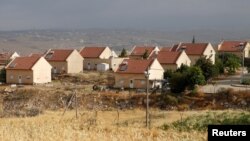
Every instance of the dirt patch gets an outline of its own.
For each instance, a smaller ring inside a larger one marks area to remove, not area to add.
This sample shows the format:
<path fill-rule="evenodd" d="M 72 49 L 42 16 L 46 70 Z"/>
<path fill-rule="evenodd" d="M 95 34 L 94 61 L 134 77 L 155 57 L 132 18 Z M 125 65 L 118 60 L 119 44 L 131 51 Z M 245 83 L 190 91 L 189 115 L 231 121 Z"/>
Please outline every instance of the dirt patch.
<path fill-rule="evenodd" d="M 64 109 L 70 102 L 71 97 L 76 93 L 77 95 L 77 106 L 79 109 L 98 110 L 106 111 L 109 110 L 116 110 L 133 109 L 137 108 L 141 109 L 146 107 L 146 96 L 145 92 L 139 92 L 134 90 L 128 91 L 121 91 L 109 89 L 105 89 L 100 91 L 93 91 L 93 85 L 97 84 L 100 85 L 107 85 L 106 80 L 99 81 L 101 77 L 103 79 L 108 78 L 109 74 L 96 73 L 90 72 L 92 73 L 73 75 L 63 75 L 58 77 L 58 79 L 49 84 L 41 85 L 27 86 L 12 88 L 9 86 L 0 86 L 0 116 L 4 117 L 15 116 L 34 116 L 41 113 L 45 110 L 57 110 Z M 249 92 L 236 92 L 231 89 L 220 90 L 217 94 L 205 94 L 200 92 L 181 95 L 173 94 L 164 94 L 156 93 L 149 96 L 150 100 L 149 103 L 150 107 L 163 110 L 177 110 L 181 111 L 190 110 L 201 110 L 212 109 L 216 110 L 220 109 L 249 109 L 250 97 Z M 75 107 L 75 97 L 68 108 L 73 110 Z M 85 82 L 87 78 L 88 82 Z"/>

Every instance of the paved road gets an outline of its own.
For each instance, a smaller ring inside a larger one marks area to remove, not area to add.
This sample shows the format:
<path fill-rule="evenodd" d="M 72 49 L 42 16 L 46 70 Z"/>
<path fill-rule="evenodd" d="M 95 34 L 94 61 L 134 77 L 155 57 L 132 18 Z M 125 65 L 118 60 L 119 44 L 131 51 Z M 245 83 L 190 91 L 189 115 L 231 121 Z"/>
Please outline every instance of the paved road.
<path fill-rule="evenodd" d="M 201 90 L 205 93 L 216 93 L 219 89 L 224 88 L 231 88 L 235 90 L 236 91 L 243 91 L 250 90 L 250 87 L 241 87 L 231 86 L 234 85 L 240 85 L 241 75 L 233 75 L 228 77 L 224 80 L 217 80 L 215 85 L 209 84 L 202 87 Z M 248 73 L 247 75 L 243 76 L 246 77 L 250 77 Z"/>

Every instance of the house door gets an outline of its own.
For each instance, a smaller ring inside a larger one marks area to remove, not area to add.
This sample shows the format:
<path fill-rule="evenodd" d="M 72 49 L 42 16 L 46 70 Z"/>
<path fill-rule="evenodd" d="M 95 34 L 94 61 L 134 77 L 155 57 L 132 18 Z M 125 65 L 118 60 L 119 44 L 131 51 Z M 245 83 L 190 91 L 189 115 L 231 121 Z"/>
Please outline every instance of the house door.
<path fill-rule="evenodd" d="M 97 64 L 95 64 L 94 70 L 97 70 Z"/>
<path fill-rule="evenodd" d="M 134 88 L 134 80 L 130 80 L 130 88 Z"/>
<path fill-rule="evenodd" d="M 21 84 L 22 82 L 22 76 L 18 76 L 18 83 Z"/>
<path fill-rule="evenodd" d="M 90 63 L 88 63 L 87 68 L 89 71 L 90 69 Z"/>
<path fill-rule="evenodd" d="M 53 73 L 56 74 L 57 72 L 57 70 L 55 66 L 53 69 Z"/>

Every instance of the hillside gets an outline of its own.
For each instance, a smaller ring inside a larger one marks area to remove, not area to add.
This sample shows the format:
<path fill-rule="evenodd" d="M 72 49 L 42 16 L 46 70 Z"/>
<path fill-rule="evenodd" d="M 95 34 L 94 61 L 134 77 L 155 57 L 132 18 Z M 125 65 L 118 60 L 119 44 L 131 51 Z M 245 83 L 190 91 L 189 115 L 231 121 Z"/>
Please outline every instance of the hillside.
<path fill-rule="evenodd" d="M 1 108 L 0 117 L 18 117 L 35 116 L 47 110 L 55 110 L 55 111 L 64 109 L 70 102 L 72 95 L 76 93 L 77 97 L 77 105 L 78 109 L 89 110 L 113 111 L 118 109 L 123 110 L 130 109 L 145 108 L 145 97 L 146 99 L 145 91 L 130 91 L 126 90 L 122 91 L 117 89 L 110 89 L 106 86 L 110 84 L 108 80 L 112 78 L 112 73 L 86 72 L 81 74 L 71 75 L 62 75 L 58 77 L 49 84 L 29 86 L 30 85 L 11 87 L 10 85 L 0 86 L 0 106 Z M 163 110 L 205 110 L 209 109 L 213 110 L 232 109 L 245 109 L 249 108 L 250 98 L 247 92 L 244 91 L 239 93 L 232 90 L 220 90 L 217 95 L 205 94 L 198 92 L 195 94 L 190 94 L 178 95 L 169 93 L 161 94 L 159 92 L 150 95 L 150 107 Z M 101 86 L 103 90 L 93 90 L 93 85 Z M 75 109 L 75 99 L 73 99 L 69 109 Z"/>
<path fill-rule="evenodd" d="M 223 39 L 242 40 L 246 40 L 250 38 L 250 33 L 245 30 L 234 32 L 236 31 L 210 30 L 203 29 L 180 31 L 145 31 L 129 29 L 84 29 L 86 30 L 80 29 L 82 30 L 38 30 L 16 31 L 0 31 L 0 51 L 16 51 L 22 54 L 28 54 L 32 52 L 43 52 L 48 49 L 53 48 L 77 48 L 77 49 L 89 44 L 102 44 L 111 46 L 114 50 L 119 51 L 123 48 L 131 49 L 135 44 L 153 44 L 157 45 L 170 46 L 175 43 L 182 42 L 190 42 L 195 34 L 196 42 L 210 42 L 213 44 L 217 44 Z"/>

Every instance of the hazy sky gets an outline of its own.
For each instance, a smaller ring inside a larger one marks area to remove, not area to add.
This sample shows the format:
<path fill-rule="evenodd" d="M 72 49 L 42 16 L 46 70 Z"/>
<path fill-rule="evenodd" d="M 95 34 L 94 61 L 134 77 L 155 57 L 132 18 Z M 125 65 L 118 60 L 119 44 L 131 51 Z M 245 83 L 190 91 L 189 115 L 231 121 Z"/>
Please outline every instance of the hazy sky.
<path fill-rule="evenodd" d="M 250 28 L 250 0 L 0 0 L 0 30 L 14 30 L 35 29 L 72 28 L 70 29 L 83 28 L 85 29 L 90 28 L 122 28 L 145 29 L 171 30 L 182 29 L 187 29 L 205 28 L 209 29 L 226 28 L 230 29 L 233 28 Z"/>

